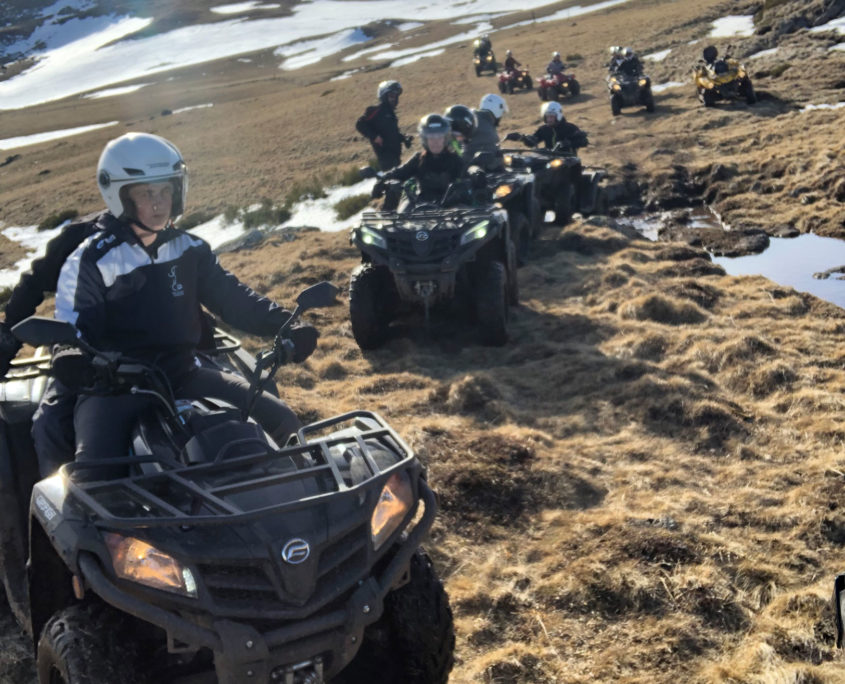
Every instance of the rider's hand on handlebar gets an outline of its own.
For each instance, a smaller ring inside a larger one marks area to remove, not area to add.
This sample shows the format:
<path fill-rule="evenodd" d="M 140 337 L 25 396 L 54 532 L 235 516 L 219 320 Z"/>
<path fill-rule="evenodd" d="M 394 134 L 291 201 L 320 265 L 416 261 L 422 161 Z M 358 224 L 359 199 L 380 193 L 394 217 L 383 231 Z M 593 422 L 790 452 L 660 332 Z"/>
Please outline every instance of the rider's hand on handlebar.
<path fill-rule="evenodd" d="M 411 135 L 405 135 L 402 140 L 406 148 L 407 149 L 411 147 L 413 140 L 413 136 Z"/>
<path fill-rule="evenodd" d="M 77 390 L 95 385 L 97 375 L 90 356 L 83 351 L 76 347 L 57 347 L 52 356 L 52 375 L 70 390 Z"/>
<path fill-rule="evenodd" d="M 511 141 L 516 141 L 521 140 L 522 136 L 523 135 L 517 132 L 509 132 L 505 137 L 506 140 Z"/>
<path fill-rule="evenodd" d="M 5 376 L 9 369 L 12 361 L 15 357 L 21 345 L 20 341 L 12 334 L 8 325 L 4 322 L 0 324 L 0 377 Z"/>
<path fill-rule="evenodd" d="M 288 331 L 285 338 L 277 338 L 274 350 L 277 360 L 282 364 L 291 362 L 300 363 L 306 360 L 315 350 L 319 333 L 313 326 L 300 326 L 292 328 Z"/>
<path fill-rule="evenodd" d="M 385 192 L 385 185 L 384 181 L 380 180 L 375 183 L 371 192 L 371 196 L 374 200 L 383 196 Z"/>

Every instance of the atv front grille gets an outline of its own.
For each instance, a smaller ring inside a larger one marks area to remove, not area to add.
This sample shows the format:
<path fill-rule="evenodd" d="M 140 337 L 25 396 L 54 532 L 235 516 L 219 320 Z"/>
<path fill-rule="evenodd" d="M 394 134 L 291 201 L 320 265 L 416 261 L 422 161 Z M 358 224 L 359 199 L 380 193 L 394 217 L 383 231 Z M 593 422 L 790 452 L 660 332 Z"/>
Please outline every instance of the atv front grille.
<path fill-rule="evenodd" d="M 405 262 L 422 262 L 441 261 L 458 249 L 460 245 L 460 234 L 455 231 L 434 230 L 430 232 L 426 231 L 402 230 L 387 234 L 388 251 L 394 256 Z M 426 235 L 422 240 L 420 235 Z"/>

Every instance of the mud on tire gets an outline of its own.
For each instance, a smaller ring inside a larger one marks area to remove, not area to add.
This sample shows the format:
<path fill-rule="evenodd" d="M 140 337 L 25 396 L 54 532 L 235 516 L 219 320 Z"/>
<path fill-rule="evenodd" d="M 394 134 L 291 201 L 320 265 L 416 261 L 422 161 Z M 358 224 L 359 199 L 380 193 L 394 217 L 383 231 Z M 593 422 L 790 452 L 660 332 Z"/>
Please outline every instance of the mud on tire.
<path fill-rule="evenodd" d="M 138 658 L 130 646 L 132 640 L 126 638 L 122 617 L 111 609 L 103 605 L 91 604 L 70 606 L 57 613 L 47 622 L 38 643 L 36 664 L 39 684 L 97 684 L 109 682 L 125 684 L 141 684 L 146 681 L 137 670 Z"/>
<path fill-rule="evenodd" d="M 384 684 L 446 684 L 453 665 L 455 639 L 452 614 L 444 588 L 435 573 L 429 558 L 421 549 L 411 558 L 409 583 L 386 595 L 383 616 L 365 632 L 364 640 L 355 660 L 333 680 L 333 684 L 358 684 L 362 682 L 380 682 Z"/>
<path fill-rule="evenodd" d="M 361 349 L 374 349 L 382 345 L 387 339 L 393 301 L 393 290 L 389 272 L 382 268 L 376 267 L 371 264 L 362 264 L 353 271 L 350 281 L 349 297 L 350 317 L 353 335 Z"/>

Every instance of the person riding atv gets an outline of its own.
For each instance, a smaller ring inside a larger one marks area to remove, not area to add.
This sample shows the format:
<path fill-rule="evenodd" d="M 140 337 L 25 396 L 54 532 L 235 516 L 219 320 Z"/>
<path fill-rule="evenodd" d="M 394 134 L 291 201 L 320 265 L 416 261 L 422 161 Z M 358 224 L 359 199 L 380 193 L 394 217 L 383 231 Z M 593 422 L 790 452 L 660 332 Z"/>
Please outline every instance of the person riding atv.
<path fill-rule="evenodd" d="M 477 39 L 473 42 L 473 63 L 476 75 L 480 76 L 483 70 L 488 70 L 496 73 L 497 65 L 489 36 L 485 34 L 481 38 Z"/>
<path fill-rule="evenodd" d="M 589 144 L 587 134 L 575 125 L 567 121 L 564 116 L 562 106 L 557 102 L 545 102 L 540 109 L 542 123 L 533 134 L 525 135 L 518 132 L 507 133 L 505 139 L 511 141 L 519 141 L 529 147 L 535 147 L 542 142 L 546 149 L 553 149 L 558 146 L 565 147 L 574 151 Z"/>
<path fill-rule="evenodd" d="M 433 113 L 423 117 L 418 124 L 418 133 L 423 149 L 415 154 L 408 162 L 385 173 L 375 185 L 372 192 L 374 197 L 385 195 L 383 211 L 397 210 L 400 197 L 396 192 L 385 193 L 386 188 L 395 186 L 388 185 L 388 181 L 395 180 L 404 182 L 414 179 L 417 185 L 417 194 L 420 201 L 428 202 L 440 200 L 451 183 L 464 174 L 465 165 L 461 158 L 449 145 L 451 138 L 451 126 L 449 120 L 439 114 Z"/>
<path fill-rule="evenodd" d="M 744 66 L 737 60 L 728 56 L 719 59 L 717 47 L 710 45 L 703 50 L 702 59 L 694 69 L 693 76 L 700 101 L 707 107 L 713 106 L 720 99 L 744 99 L 749 106 L 757 102 L 757 97 L 750 78 Z"/>

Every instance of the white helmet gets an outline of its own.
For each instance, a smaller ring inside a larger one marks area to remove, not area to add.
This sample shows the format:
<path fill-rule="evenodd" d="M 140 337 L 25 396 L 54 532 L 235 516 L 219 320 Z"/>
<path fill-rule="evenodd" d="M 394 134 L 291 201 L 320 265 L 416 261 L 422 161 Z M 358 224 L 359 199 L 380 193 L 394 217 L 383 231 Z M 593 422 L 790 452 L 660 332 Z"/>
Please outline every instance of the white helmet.
<path fill-rule="evenodd" d="M 487 94 L 482 97 L 479 106 L 479 110 L 486 110 L 492 113 L 497 122 L 503 115 L 509 111 L 508 107 L 505 101 L 499 94 Z"/>
<path fill-rule="evenodd" d="M 130 132 L 107 143 L 99 159 L 97 170 L 97 182 L 103 198 L 110 212 L 116 217 L 134 217 L 134 207 L 122 190 L 133 184 L 171 181 L 174 187 L 171 216 L 175 220 L 183 213 L 188 186 L 187 168 L 181 154 L 174 144 L 154 134 Z"/>
<path fill-rule="evenodd" d="M 634 52 L 632 48 L 630 47 L 625 47 L 623 53 L 625 58 L 628 59 L 632 58 L 634 56 Z"/>
<path fill-rule="evenodd" d="M 377 90 L 377 98 L 381 101 L 389 94 L 394 93 L 398 96 L 402 94 L 403 90 L 399 81 L 393 80 L 386 80 L 379 83 Z"/>
<path fill-rule="evenodd" d="M 511 56 L 512 54 L 512 50 L 508 49 L 506 51 L 506 56 Z"/>
<path fill-rule="evenodd" d="M 554 51 L 552 57 L 554 59 L 560 59 L 561 56 L 559 52 L 558 51 Z"/>
<path fill-rule="evenodd" d="M 555 101 L 547 101 L 541 105 L 541 118 L 545 121 L 546 115 L 553 114 L 558 122 L 562 120 L 563 116 L 563 112 L 561 104 Z"/>

